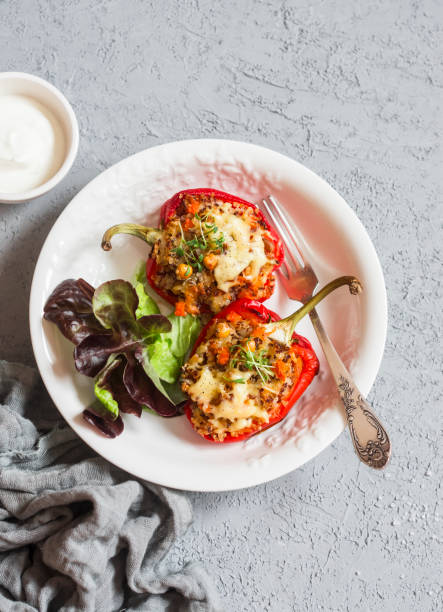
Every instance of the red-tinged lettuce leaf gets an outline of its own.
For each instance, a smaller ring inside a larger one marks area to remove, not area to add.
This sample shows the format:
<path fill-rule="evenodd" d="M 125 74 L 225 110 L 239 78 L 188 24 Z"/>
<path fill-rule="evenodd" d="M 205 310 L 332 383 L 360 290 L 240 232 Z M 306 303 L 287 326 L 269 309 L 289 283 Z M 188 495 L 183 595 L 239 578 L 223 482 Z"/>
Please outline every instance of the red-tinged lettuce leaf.
<path fill-rule="evenodd" d="M 178 416 L 184 414 L 183 409 L 187 401 L 183 401 L 178 404 L 174 404 L 167 399 L 161 392 L 155 389 L 155 393 L 154 406 L 152 409 L 158 414 L 163 417 L 168 418 Z"/>
<path fill-rule="evenodd" d="M 108 412 L 110 420 L 118 417 L 120 412 L 133 414 L 140 417 L 142 412 L 142 405 L 137 402 L 128 392 L 124 383 L 124 373 L 126 368 L 124 355 L 110 357 L 105 367 L 100 373 L 95 382 L 94 388 L 94 392 L 97 398 Z"/>
<path fill-rule="evenodd" d="M 182 413 L 183 395 L 177 382 L 173 384 L 160 380 L 156 371 L 146 362 L 148 358 L 148 347 L 171 329 L 171 322 L 159 313 L 139 315 L 150 310 L 140 310 L 139 297 L 131 284 L 122 280 L 108 281 L 95 290 L 82 279 L 63 281 L 52 293 L 45 306 L 44 317 L 57 324 L 61 332 L 75 344 L 74 357 L 77 370 L 90 377 L 97 377 L 94 388 L 97 399 L 83 414 L 84 419 L 108 437 L 115 437 L 123 431 L 122 413 L 130 413 L 140 416 L 144 407 L 164 417 L 171 417 Z M 148 377 L 152 373 L 154 382 Z"/>
<path fill-rule="evenodd" d="M 136 319 L 136 311 L 138 304 L 138 297 L 133 287 L 129 282 L 119 279 L 104 283 L 95 290 L 92 301 L 94 314 L 105 330 L 109 330 L 113 335 L 96 334 L 89 336 L 77 346 L 74 352 L 75 365 L 78 371 L 90 377 L 96 376 L 105 365 L 110 355 L 121 353 L 129 354 L 157 339 L 160 333 L 170 331 L 171 323 L 166 317 L 160 314 L 153 314 Z"/>
<path fill-rule="evenodd" d="M 153 385 L 153 394 L 149 403 L 145 401 L 144 407 L 148 408 L 160 416 L 167 418 L 177 416 L 183 413 L 183 407 L 186 402 L 183 402 L 179 404 L 174 404 Z"/>
<path fill-rule="evenodd" d="M 74 360 L 76 369 L 81 373 L 90 377 L 95 377 L 105 366 L 110 355 L 117 353 L 124 349 L 124 345 L 119 345 L 116 341 L 117 339 L 112 335 L 97 334 L 86 337 L 74 350 Z"/>
<path fill-rule="evenodd" d="M 74 344 L 78 345 L 86 338 L 93 334 L 101 333 L 104 334 L 110 334 L 102 326 L 93 313 L 92 300 L 95 289 L 84 280 L 80 279 L 68 279 L 59 284 L 50 295 L 44 307 L 44 318 L 56 324 L 63 335 Z"/>
<path fill-rule="evenodd" d="M 173 383 L 169 383 L 161 379 L 156 368 L 151 361 L 150 356 L 149 346 L 141 346 L 140 344 L 134 352 L 134 356 L 141 365 L 146 374 L 153 382 L 159 392 L 159 397 L 163 396 L 173 405 L 179 407 L 184 404 L 187 398 L 181 389 L 180 384 L 178 380 Z"/>
<path fill-rule="evenodd" d="M 119 416 L 115 421 L 108 421 L 101 417 L 96 414 L 95 411 L 93 412 L 91 407 L 88 409 L 84 410 L 82 415 L 84 420 L 92 426 L 97 429 L 107 437 L 112 438 L 119 436 L 122 432 L 124 428 L 123 419 Z"/>
<path fill-rule="evenodd" d="M 140 365 L 130 353 L 110 357 L 105 367 L 100 373 L 96 380 L 94 388 L 97 399 L 102 403 L 103 407 L 108 414 L 100 412 L 100 416 L 106 416 L 107 420 L 115 419 L 121 413 L 130 413 L 140 417 L 143 408 L 147 408 L 163 417 L 171 417 L 180 414 L 180 407 L 173 404 L 157 390 Z"/>
<path fill-rule="evenodd" d="M 125 355 L 127 361 L 123 375 L 123 383 L 130 397 L 141 406 L 149 409 L 163 417 L 172 417 L 181 414 L 181 410 L 182 406 L 174 404 L 170 401 L 158 390 L 150 379 L 146 374 L 140 363 L 134 358 L 132 354 Z"/>
<path fill-rule="evenodd" d="M 139 302 L 137 294 L 131 283 L 119 279 L 103 283 L 95 290 L 92 302 L 94 315 L 104 328 L 118 333 L 123 340 L 142 341 L 148 342 L 162 332 L 167 332 L 171 330 L 171 323 L 166 317 L 160 314 L 153 314 L 136 319 L 136 312 Z"/>
<path fill-rule="evenodd" d="M 140 365 L 134 358 L 132 354 L 127 354 L 126 357 L 127 362 L 124 368 L 123 377 L 123 382 L 125 387 L 131 398 L 139 404 L 146 406 L 151 409 L 155 409 L 152 405 L 155 388 L 151 380 L 149 379 Z"/>

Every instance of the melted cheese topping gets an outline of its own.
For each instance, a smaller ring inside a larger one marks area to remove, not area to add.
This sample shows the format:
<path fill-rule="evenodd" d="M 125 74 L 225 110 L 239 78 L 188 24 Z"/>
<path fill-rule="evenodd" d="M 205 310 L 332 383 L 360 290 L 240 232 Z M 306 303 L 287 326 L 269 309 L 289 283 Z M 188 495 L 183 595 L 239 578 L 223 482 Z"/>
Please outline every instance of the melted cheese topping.
<path fill-rule="evenodd" d="M 253 232 L 251 227 L 242 217 L 226 212 L 217 212 L 212 215 L 216 224 L 223 233 L 227 248 L 214 270 L 214 275 L 218 288 L 227 293 L 240 273 L 250 265 L 252 270 L 247 277 L 252 279 L 258 276 L 263 265 L 268 262 L 261 233 L 257 231 Z"/>
<path fill-rule="evenodd" d="M 244 379 L 246 383 L 232 383 L 232 390 L 227 391 L 232 397 L 224 397 L 218 404 L 212 404 L 212 401 L 219 392 L 223 390 L 226 395 L 226 379 L 214 374 L 208 367 L 202 367 L 200 376 L 196 382 L 190 386 L 187 392 L 191 399 L 198 404 L 201 410 L 206 413 L 210 412 L 214 418 L 210 420 L 228 419 L 236 423 L 234 429 L 241 429 L 246 427 L 244 419 L 257 418 L 265 422 L 269 422 L 269 416 L 266 410 L 260 407 L 259 390 L 258 385 L 247 382 L 252 374 L 231 369 L 226 377 L 234 380 L 240 378 Z M 239 421 L 244 423 L 239 427 Z"/>
<path fill-rule="evenodd" d="M 192 400 L 201 404 L 202 404 L 202 408 L 205 412 L 211 401 L 216 395 L 220 388 L 220 383 L 213 375 L 212 371 L 207 367 L 203 367 L 200 371 L 201 373 L 198 379 L 188 390 L 188 394 Z"/>

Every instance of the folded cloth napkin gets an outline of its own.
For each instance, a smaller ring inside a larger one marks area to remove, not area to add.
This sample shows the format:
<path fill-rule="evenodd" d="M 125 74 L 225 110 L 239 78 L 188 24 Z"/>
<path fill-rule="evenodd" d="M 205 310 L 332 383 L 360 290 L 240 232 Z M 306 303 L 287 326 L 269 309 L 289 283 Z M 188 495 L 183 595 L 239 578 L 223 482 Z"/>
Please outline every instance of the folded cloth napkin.
<path fill-rule="evenodd" d="M 191 522 L 191 510 L 188 500 L 180 493 L 136 479 L 94 454 L 61 419 L 42 386 L 34 369 L 25 366 L 0 361 L 0 608 L 1 612 L 60 611 L 182 611 L 203 612 L 220 610 L 217 594 L 204 570 L 197 563 L 190 563 L 179 571 L 168 571 L 165 556 Z"/>

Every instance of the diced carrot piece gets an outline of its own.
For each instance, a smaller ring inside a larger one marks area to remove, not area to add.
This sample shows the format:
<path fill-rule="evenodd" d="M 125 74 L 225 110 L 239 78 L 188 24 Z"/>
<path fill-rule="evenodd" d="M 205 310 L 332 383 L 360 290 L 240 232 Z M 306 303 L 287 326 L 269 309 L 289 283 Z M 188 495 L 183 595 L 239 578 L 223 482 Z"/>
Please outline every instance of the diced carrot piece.
<path fill-rule="evenodd" d="M 256 348 L 255 341 L 252 339 L 246 343 L 246 348 L 251 352 L 255 352 Z"/>
<path fill-rule="evenodd" d="M 192 214 L 194 214 L 199 210 L 200 204 L 198 200 L 195 198 L 191 197 L 187 199 L 186 206 L 188 212 Z"/>
<path fill-rule="evenodd" d="M 229 336 L 231 332 L 231 327 L 223 321 L 221 321 L 221 322 L 217 324 L 217 329 L 216 327 L 217 332 L 217 336 L 220 338 L 225 338 Z"/>
<path fill-rule="evenodd" d="M 252 337 L 261 338 L 263 338 L 265 334 L 265 332 L 264 327 L 260 326 L 257 326 L 252 332 Z"/>
<path fill-rule="evenodd" d="M 194 225 L 193 220 L 191 217 L 187 217 L 184 222 L 183 225 L 183 227 L 185 230 L 189 230 Z"/>
<path fill-rule="evenodd" d="M 285 362 L 281 360 L 277 360 L 274 364 L 274 370 L 276 375 L 279 380 L 285 380 L 288 368 L 286 363 Z"/>
<path fill-rule="evenodd" d="M 252 337 L 261 338 L 259 339 L 264 338 L 274 333 L 275 329 L 276 328 L 274 328 L 269 331 L 265 331 L 265 327 L 259 326 L 254 329 L 252 333 Z"/>
<path fill-rule="evenodd" d="M 181 301 L 177 301 L 175 307 L 175 315 L 178 316 L 186 316 L 186 311 L 185 302 Z"/>
<path fill-rule="evenodd" d="M 225 365 L 228 363 L 230 355 L 228 348 L 224 345 L 219 352 L 217 356 L 217 360 L 220 365 Z"/>
<path fill-rule="evenodd" d="M 197 315 L 199 313 L 199 309 L 196 302 L 196 297 L 198 293 L 198 289 L 194 286 L 191 286 L 186 289 L 185 294 L 185 308 L 186 312 L 193 315 Z"/>
<path fill-rule="evenodd" d="M 241 315 L 234 311 L 230 311 L 226 316 L 226 319 L 231 322 L 236 322 L 242 319 Z"/>

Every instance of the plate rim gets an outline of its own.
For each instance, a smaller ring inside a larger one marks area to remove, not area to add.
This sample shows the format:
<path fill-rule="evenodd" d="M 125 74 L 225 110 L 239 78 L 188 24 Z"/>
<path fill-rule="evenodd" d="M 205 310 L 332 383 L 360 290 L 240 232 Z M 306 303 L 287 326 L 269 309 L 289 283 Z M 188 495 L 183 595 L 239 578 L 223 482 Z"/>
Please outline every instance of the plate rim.
<path fill-rule="evenodd" d="M 42 246 L 34 269 L 29 300 L 29 321 L 31 341 L 35 360 L 44 384 L 52 400 L 63 418 L 82 440 L 98 454 L 111 463 L 139 478 L 167 487 L 196 492 L 219 492 L 247 488 L 271 481 L 283 476 L 297 469 L 321 453 L 347 428 L 344 422 L 342 428 L 331 436 L 312 454 L 298 465 L 277 470 L 274 475 L 262 477 L 250 470 L 250 482 L 241 482 L 234 485 L 204 486 L 200 485 L 183 487 L 180 483 L 150 477 L 135 468 L 123 467 L 95 447 L 93 443 L 83 435 L 81 429 L 70 422 L 59 407 L 44 376 L 38 346 L 38 335 L 33 322 L 33 312 L 32 305 L 36 301 L 37 283 L 40 271 L 39 264 L 46 249 L 68 209 L 74 205 L 76 200 L 86 188 L 92 188 L 108 174 L 129 161 L 148 152 L 152 154 L 160 153 L 162 149 L 185 147 L 197 148 L 203 145 L 237 147 L 244 147 L 260 155 L 272 155 L 286 164 L 290 164 L 299 171 L 310 184 L 300 185 L 300 192 L 304 191 L 309 197 L 313 197 L 313 192 L 322 190 L 329 193 L 341 207 L 365 237 L 367 242 L 365 246 L 371 250 L 371 264 L 381 292 L 377 297 L 380 341 L 373 361 L 375 366 L 370 381 L 368 393 L 378 374 L 385 350 L 388 318 L 386 287 L 381 263 L 372 241 L 365 227 L 355 212 L 344 199 L 328 182 L 305 165 L 286 155 L 270 148 L 240 140 L 226 139 L 199 138 L 174 141 L 146 148 L 122 159 L 100 172 L 76 193 L 54 222 Z M 328 412 L 327 409 L 319 418 Z M 40 332 L 42 327 L 40 318 Z"/>

